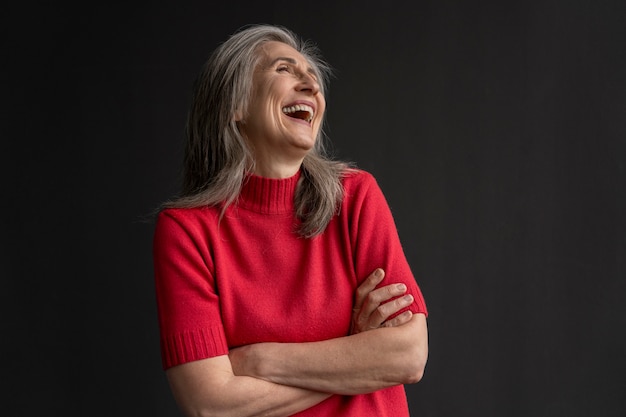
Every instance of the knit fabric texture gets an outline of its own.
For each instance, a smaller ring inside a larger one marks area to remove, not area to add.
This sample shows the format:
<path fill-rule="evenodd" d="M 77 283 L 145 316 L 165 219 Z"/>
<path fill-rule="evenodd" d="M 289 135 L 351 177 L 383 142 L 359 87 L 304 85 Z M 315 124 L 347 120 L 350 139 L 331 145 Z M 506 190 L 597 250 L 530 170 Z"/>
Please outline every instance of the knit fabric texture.
<path fill-rule="evenodd" d="M 300 237 L 296 232 L 299 222 L 294 215 L 294 195 L 301 172 L 288 179 L 270 179 L 252 175 L 248 177 L 237 202 L 230 206 L 220 220 L 220 207 L 163 210 L 159 215 L 154 236 L 154 258 L 156 293 L 161 335 L 162 364 L 164 369 L 191 361 L 227 354 L 230 348 L 261 342 L 309 342 L 347 336 L 349 333 L 355 290 L 376 268 L 384 268 L 386 276 L 380 286 L 392 283 L 405 283 L 416 301 L 408 308 L 414 313 L 428 314 L 424 299 L 406 260 L 390 209 L 374 177 L 365 171 L 358 170 L 347 174 L 343 180 L 344 198 L 339 211 L 322 234 L 310 239 Z M 297 416 L 408 416 L 406 397 L 403 386 L 396 386 L 369 394 L 352 396 L 335 395 Z"/>

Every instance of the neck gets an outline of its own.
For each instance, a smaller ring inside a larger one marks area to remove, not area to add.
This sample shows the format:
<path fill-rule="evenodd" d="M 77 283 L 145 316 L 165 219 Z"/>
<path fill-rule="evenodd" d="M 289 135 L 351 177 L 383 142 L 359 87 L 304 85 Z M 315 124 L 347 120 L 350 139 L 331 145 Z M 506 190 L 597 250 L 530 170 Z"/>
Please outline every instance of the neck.
<path fill-rule="evenodd" d="M 298 160 L 299 161 L 283 162 L 273 161 L 271 164 L 260 160 L 256 161 L 253 173 L 258 176 L 268 178 L 280 179 L 289 178 L 295 175 L 299 170 L 302 164 L 302 159 Z"/>

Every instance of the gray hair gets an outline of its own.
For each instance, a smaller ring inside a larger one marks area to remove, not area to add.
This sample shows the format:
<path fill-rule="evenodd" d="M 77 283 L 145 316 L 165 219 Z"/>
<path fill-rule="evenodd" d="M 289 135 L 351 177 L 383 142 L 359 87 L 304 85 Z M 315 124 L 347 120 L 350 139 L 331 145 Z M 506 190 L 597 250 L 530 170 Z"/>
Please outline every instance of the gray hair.
<path fill-rule="evenodd" d="M 212 53 L 203 68 L 194 86 L 194 94 L 187 121 L 182 194 L 175 200 L 165 203 L 163 207 L 195 207 L 221 205 L 223 215 L 226 208 L 236 200 L 240 193 L 246 175 L 253 171 L 255 161 L 251 149 L 239 131 L 234 117 L 237 111 L 246 113 L 252 90 L 253 72 L 260 58 L 258 50 L 262 44 L 272 41 L 282 42 L 294 48 L 306 58 L 317 75 L 321 93 L 325 94 L 330 73 L 330 68 L 321 57 L 318 49 L 314 44 L 303 40 L 285 27 L 266 25 L 253 25 L 241 29 L 233 34 Z M 302 222 L 298 232 L 302 237 L 313 237 L 323 231 L 337 211 L 343 196 L 341 177 L 350 166 L 346 163 L 332 160 L 326 155 L 323 142 L 324 134 L 321 128 L 314 147 L 306 156 L 302 164 L 302 174 L 296 189 L 295 201 L 296 215 Z"/>

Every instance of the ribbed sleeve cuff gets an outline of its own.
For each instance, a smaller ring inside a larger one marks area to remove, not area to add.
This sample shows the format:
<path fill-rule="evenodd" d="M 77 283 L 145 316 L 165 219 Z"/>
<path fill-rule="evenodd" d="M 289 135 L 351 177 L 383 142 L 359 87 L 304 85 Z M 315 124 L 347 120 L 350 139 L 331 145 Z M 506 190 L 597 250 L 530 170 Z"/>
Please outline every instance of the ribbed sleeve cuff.
<path fill-rule="evenodd" d="M 228 348 L 224 332 L 220 326 L 216 328 L 206 328 L 189 331 L 161 338 L 161 345 L 162 363 L 163 369 L 167 369 L 171 367 L 193 361 L 228 354 Z"/>

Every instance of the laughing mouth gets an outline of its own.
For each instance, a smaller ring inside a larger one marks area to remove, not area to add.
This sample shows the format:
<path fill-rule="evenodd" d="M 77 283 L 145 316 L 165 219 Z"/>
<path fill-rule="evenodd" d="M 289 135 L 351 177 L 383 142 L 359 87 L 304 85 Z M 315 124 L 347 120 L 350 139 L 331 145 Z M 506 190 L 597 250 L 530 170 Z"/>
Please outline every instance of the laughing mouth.
<path fill-rule="evenodd" d="M 301 104 L 297 104 L 290 106 L 286 106 L 282 108 L 282 112 L 288 116 L 294 118 L 298 119 L 303 120 L 309 123 L 313 120 L 314 115 L 314 111 L 312 107 L 307 105 Z"/>

